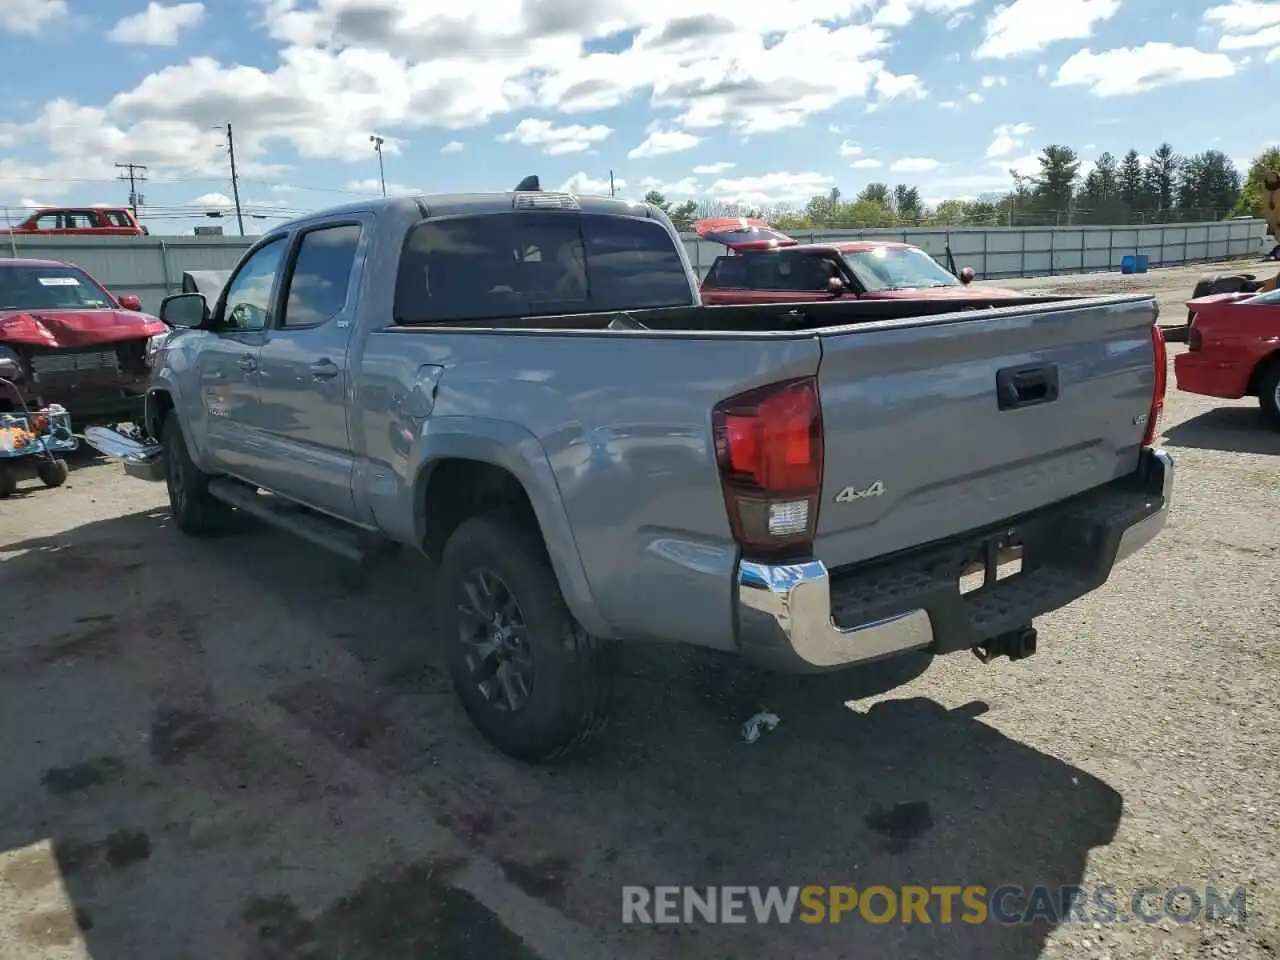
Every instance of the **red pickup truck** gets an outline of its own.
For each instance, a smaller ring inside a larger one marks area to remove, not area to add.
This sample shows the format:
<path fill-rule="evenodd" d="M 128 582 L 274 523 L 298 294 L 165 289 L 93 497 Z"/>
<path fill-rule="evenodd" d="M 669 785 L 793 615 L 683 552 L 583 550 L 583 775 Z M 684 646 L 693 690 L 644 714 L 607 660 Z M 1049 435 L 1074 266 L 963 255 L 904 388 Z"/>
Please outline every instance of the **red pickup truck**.
<path fill-rule="evenodd" d="M 1175 357 L 1174 368 L 1178 390 L 1231 400 L 1255 395 L 1263 412 L 1275 426 L 1280 427 L 1280 289 L 1263 293 L 1221 293 L 1190 300 L 1187 305 L 1192 315 L 1188 331 L 1188 351 Z"/>
<path fill-rule="evenodd" d="M 976 294 L 970 285 L 975 273 L 966 266 L 956 276 L 946 270 L 924 251 L 907 243 L 866 240 L 802 244 L 755 219 L 715 219 L 698 221 L 694 227 L 700 238 L 724 245 L 731 252 L 716 259 L 701 284 L 702 302 L 708 305 L 799 302 L 849 296 L 864 299 L 972 299 Z M 985 286 L 981 291 L 982 298 L 1026 298 L 1026 293 Z"/>
<path fill-rule="evenodd" d="M 147 228 L 139 223 L 131 209 L 127 207 L 50 207 L 38 209 L 18 225 L 2 231 L 6 234 L 113 236 L 149 236 Z"/>

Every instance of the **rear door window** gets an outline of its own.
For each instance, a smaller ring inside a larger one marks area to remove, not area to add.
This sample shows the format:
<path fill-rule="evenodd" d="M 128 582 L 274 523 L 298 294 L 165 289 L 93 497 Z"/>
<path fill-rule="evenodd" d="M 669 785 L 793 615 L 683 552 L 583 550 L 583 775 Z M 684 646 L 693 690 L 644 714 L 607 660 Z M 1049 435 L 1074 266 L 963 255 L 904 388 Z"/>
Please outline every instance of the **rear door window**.
<path fill-rule="evenodd" d="M 750 284 L 753 289 L 795 292 L 813 292 L 824 291 L 833 273 L 832 267 L 825 258 L 806 254 L 793 254 L 782 252 L 773 252 L 745 256 L 750 262 Z"/>
<path fill-rule="evenodd" d="M 686 305 L 692 300 L 683 262 L 673 240 L 660 223 L 637 218 L 531 212 L 426 220 L 411 228 L 403 249 L 397 283 L 395 313 L 398 323 L 438 323 Z"/>

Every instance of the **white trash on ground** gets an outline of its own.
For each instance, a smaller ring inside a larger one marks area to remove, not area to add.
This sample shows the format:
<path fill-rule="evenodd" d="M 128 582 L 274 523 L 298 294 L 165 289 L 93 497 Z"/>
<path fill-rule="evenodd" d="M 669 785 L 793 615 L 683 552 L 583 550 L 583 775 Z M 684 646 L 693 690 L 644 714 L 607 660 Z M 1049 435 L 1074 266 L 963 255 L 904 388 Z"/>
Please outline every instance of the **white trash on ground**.
<path fill-rule="evenodd" d="M 743 740 L 751 744 L 760 738 L 762 728 L 773 731 L 780 722 L 780 717 L 768 711 L 761 711 L 752 716 L 743 724 L 742 731 Z"/>

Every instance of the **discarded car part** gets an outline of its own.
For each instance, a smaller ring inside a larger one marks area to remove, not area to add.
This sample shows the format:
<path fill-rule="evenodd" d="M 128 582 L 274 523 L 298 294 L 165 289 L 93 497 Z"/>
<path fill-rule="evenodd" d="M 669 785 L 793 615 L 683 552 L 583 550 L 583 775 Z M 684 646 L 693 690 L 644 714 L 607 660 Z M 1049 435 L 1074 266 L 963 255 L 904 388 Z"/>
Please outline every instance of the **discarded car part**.
<path fill-rule="evenodd" d="M 126 473 L 133 477 L 150 481 L 163 481 L 166 475 L 163 446 L 157 442 L 146 443 L 126 436 L 118 430 L 108 427 L 96 426 L 85 429 L 84 436 L 86 444 L 110 459 L 121 461 Z"/>

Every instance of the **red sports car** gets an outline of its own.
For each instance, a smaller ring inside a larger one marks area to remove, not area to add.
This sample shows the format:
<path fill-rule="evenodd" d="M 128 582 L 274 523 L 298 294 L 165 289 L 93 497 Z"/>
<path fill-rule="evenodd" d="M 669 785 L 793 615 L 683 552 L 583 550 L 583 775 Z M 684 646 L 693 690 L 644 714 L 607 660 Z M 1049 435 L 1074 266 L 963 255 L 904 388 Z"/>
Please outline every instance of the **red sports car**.
<path fill-rule="evenodd" d="M 1186 304 L 1193 315 L 1188 332 L 1188 351 L 1175 358 L 1175 375 L 1178 389 L 1197 394 L 1232 399 L 1255 395 L 1265 415 L 1280 429 L 1280 289 L 1264 293 L 1223 293 L 1192 300 Z"/>

